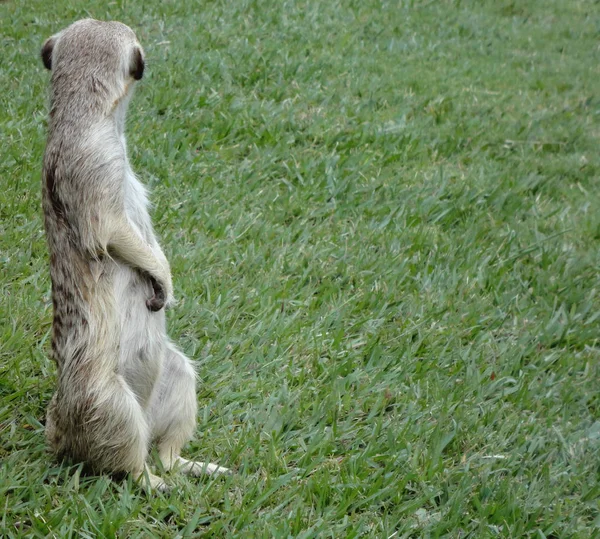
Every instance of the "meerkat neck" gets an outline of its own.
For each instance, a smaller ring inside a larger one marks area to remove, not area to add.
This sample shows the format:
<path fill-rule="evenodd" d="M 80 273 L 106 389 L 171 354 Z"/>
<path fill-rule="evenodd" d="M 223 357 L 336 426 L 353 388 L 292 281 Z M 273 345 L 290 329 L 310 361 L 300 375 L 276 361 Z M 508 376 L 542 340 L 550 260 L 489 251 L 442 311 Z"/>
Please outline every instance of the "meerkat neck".
<path fill-rule="evenodd" d="M 123 133 L 127 108 L 132 92 L 132 86 L 128 85 L 115 91 L 100 83 L 93 76 L 84 81 L 80 80 L 77 84 L 69 84 L 69 89 L 65 91 L 61 81 L 53 79 L 53 86 L 57 91 L 53 92 L 51 101 L 50 122 L 57 126 L 68 126 L 71 130 L 75 125 L 84 126 L 107 121 L 113 121 L 118 132 Z"/>
<path fill-rule="evenodd" d="M 131 98 L 132 92 L 128 89 L 125 95 L 114 103 L 111 113 L 113 119 L 117 130 L 120 135 L 124 135 L 125 122 L 127 111 L 128 105 Z"/>
<path fill-rule="evenodd" d="M 97 99 L 84 98 L 74 92 L 68 99 L 54 100 L 51 105 L 50 116 L 50 132 L 63 137 L 62 133 L 68 132 L 73 135 L 83 130 L 88 131 L 93 125 L 106 124 L 112 124 L 119 137 L 124 134 L 126 114 L 129 100 L 129 94 L 121 99 L 108 104 Z"/>

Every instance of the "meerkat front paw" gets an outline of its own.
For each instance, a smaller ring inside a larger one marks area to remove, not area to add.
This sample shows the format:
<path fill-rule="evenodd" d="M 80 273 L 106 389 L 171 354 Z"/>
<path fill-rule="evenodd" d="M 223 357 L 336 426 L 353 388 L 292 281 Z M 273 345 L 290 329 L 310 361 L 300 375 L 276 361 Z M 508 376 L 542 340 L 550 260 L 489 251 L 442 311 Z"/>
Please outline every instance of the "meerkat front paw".
<path fill-rule="evenodd" d="M 175 302 L 174 298 L 172 280 L 169 273 L 167 280 L 159 280 L 152 276 L 150 276 L 150 281 L 153 291 L 153 296 L 146 300 L 146 305 L 149 310 L 153 312 L 156 312 L 166 307 L 171 305 Z"/>
<path fill-rule="evenodd" d="M 150 276 L 150 282 L 152 286 L 153 292 L 153 296 L 146 300 L 146 305 L 149 310 L 153 312 L 156 312 L 164 308 L 167 302 L 168 296 L 167 288 L 154 277 Z"/>
<path fill-rule="evenodd" d="M 158 264 L 158 271 L 157 275 L 150 274 L 150 280 L 153 290 L 153 296 L 146 301 L 146 305 L 150 311 L 155 312 L 171 305 L 175 302 L 174 297 L 173 286 L 169 262 L 160 247 L 156 246 L 154 252 L 157 258 Z"/>

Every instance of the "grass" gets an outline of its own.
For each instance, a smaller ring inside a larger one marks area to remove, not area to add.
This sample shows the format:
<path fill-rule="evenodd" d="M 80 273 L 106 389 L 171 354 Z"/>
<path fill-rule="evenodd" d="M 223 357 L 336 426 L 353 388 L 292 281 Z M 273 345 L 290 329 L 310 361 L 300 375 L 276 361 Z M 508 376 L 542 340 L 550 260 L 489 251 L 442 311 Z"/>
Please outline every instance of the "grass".
<path fill-rule="evenodd" d="M 0 535 L 7 537 L 549 537 L 597 537 L 600 533 L 599 287 L 600 191 L 600 15 L 593 0 L 333 1 L 91 2 L 31 0 L 0 3 L 3 55 L 0 65 L 0 123 L 2 135 L 0 221 Z M 170 334 L 197 363 L 201 378 L 197 436 L 185 453 L 233 467 L 237 474 L 227 479 L 197 481 L 173 475 L 173 493 L 147 498 L 133 484 L 80 474 L 80 468 L 56 464 L 46 452 L 43 434 L 44 409 L 53 391 L 54 366 L 48 359 L 51 312 L 47 258 L 40 210 L 40 168 L 45 139 L 48 76 L 38 57 L 43 40 L 75 19 L 87 16 L 120 19 L 134 28 L 147 52 L 147 71 L 129 110 L 128 133 L 133 166 L 153 191 L 155 223 L 172 264 L 179 305 L 169 313 Z"/>

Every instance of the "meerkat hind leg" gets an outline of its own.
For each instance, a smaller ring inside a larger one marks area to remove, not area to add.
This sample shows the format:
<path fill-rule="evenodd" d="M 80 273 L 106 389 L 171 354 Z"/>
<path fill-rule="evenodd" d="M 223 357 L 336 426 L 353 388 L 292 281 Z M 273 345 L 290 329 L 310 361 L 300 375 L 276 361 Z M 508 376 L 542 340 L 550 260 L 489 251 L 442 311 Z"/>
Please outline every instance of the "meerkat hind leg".
<path fill-rule="evenodd" d="M 135 481 L 139 483 L 145 491 L 149 493 L 153 490 L 164 492 L 168 490 L 168 486 L 162 478 L 151 473 L 146 463 L 151 433 L 150 427 L 133 391 L 128 385 L 124 378 L 119 375 L 111 379 L 105 394 L 102 406 L 98 407 L 98 421 L 107 426 L 105 430 L 94 433 L 96 438 L 90 441 L 91 446 L 102 447 L 99 453 L 106 459 L 112 459 L 111 466 L 107 466 L 108 469 L 122 469 L 129 472 Z M 109 441 L 103 447 L 101 441 Z"/>
<path fill-rule="evenodd" d="M 157 441 L 159 458 L 165 471 L 175 470 L 194 476 L 228 474 L 230 470 L 217 464 L 191 461 L 179 456 L 183 445 L 191 438 L 195 427 L 197 406 L 195 385 L 196 375 L 189 359 L 185 356 L 168 342 L 166 349 L 164 366 L 160 381 L 156 399 L 151 408 L 151 416 L 153 420 L 153 437 Z"/>

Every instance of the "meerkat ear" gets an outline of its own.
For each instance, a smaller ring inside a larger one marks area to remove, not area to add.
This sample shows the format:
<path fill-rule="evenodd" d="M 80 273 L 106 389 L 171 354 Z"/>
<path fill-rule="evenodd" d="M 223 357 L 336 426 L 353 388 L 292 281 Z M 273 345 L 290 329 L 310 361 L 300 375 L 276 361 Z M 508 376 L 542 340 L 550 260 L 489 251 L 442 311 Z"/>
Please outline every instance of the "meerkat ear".
<path fill-rule="evenodd" d="M 145 65 L 143 53 L 140 47 L 136 46 L 133 51 L 131 63 L 130 68 L 130 75 L 136 80 L 142 79 L 143 74 Z"/>
<path fill-rule="evenodd" d="M 56 36 L 53 36 L 46 40 L 42 47 L 41 52 L 41 56 L 44 66 L 50 71 L 52 67 L 52 54 L 56 41 Z"/>

